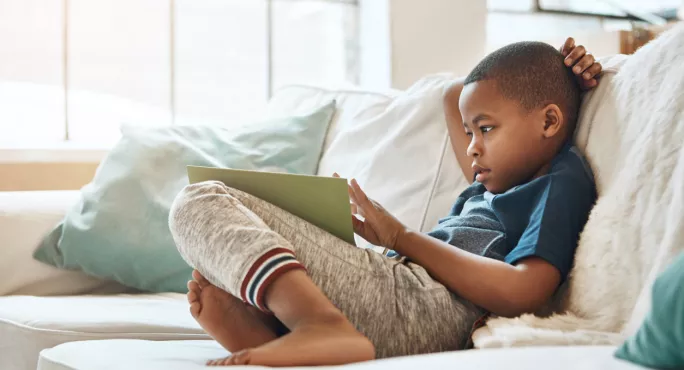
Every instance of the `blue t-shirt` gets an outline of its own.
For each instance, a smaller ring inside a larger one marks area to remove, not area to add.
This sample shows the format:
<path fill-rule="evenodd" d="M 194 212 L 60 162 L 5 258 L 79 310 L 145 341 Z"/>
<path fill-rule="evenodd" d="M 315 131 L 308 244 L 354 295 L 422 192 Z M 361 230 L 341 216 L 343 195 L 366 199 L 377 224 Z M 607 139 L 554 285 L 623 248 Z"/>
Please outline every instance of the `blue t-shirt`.
<path fill-rule="evenodd" d="M 596 191 L 592 173 L 577 148 L 566 145 L 554 159 L 549 173 L 524 184 L 515 187 L 501 194 L 491 194 L 481 183 L 475 182 L 462 193 L 453 206 L 450 215 L 440 220 L 438 225 L 426 234 L 468 251 L 514 264 L 524 258 L 534 256 L 541 258 L 556 267 L 564 280 L 571 269 L 579 235 L 587 220 L 590 211 L 596 199 Z"/>

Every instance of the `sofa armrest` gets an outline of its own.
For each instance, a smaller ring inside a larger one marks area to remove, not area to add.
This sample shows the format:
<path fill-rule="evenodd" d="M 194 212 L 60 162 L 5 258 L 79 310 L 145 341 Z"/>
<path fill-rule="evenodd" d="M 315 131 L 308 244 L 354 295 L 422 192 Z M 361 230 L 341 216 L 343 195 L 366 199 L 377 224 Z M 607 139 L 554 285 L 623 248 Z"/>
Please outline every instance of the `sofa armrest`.
<path fill-rule="evenodd" d="M 63 217 L 68 208 L 78 200 L 79 191 L 28 191 L 26 192 L 0 192 L 0 269 L 3 277 L 0 281 L 0 296 L 14 294 L 37 295 L 54 295 L 79 294 L 101 290 L 106 292 L 110 289 L 119 290 L 113 283 L 90 277 L 80 272 L 61 270 L 34 260 L 32 254 L 43 238 Z"/>

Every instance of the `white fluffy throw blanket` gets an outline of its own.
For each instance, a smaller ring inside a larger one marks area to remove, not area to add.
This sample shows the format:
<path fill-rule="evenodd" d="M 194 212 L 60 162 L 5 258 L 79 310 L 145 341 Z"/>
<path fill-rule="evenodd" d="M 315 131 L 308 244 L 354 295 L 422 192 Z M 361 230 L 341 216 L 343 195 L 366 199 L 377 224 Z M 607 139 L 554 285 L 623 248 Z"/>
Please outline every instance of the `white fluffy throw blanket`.
<path fill-rule="evenodd" d="M 684 26 L 679 26 L 650 43 L 631 56 L 615 56 L 606 61 L 604 74 L 598 88 L 586 96 L 583 104 L 576 141 L 587 157 L 595 174 L 599 198 L 580 239 L 574 267 L 567 283 L 551 308 L 558 312 L 547 317 L 527 315 L 512 319 L 492 318 L 473 337 L 476 348 L 519 346 L 617 344 L 640 322 L 646 309 L 651 284 L 655 278 L 684 246 Z"/>

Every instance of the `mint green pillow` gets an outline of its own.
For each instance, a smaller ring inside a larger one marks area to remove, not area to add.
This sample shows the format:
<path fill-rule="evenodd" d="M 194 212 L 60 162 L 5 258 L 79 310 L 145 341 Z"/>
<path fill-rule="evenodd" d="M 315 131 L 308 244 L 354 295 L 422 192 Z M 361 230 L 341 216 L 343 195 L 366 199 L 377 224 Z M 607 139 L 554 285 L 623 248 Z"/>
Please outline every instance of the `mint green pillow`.
<path fill-rule="evenodd" d="M 616 352 L 616 357 L 644 366 L 659 369 L 684 369 L 684 252 L 655 280 L 652 292 L 652 307 L 645 320 L 636 334 L 628 339 Z"/>
<path fill-rule="evenodd" d="M 127 126 L 122 128 L 122 138 L 100 165 L 92 182 L 82 188 L 80 200 L 67 213 L 64 219 L 43 241 L 34 254 L 35 259 L 60 268 L 80 270 L 90 275 L 115 280 L 127 286 L 150 292 L 186 292 L 186 281 L 191 278 L 191 269 L 179 255 L 168 227 L 169 209 L 175 197 L 188 183 L 186 165 L 194 165 L 277 171 L 304 174 L 315 174 L 328 127 L 335 110 L 334 101 L 306 115 L 272 120 L 236 129 L 201 126 L 170 126 L 155 128 L 138 128 Z"/>

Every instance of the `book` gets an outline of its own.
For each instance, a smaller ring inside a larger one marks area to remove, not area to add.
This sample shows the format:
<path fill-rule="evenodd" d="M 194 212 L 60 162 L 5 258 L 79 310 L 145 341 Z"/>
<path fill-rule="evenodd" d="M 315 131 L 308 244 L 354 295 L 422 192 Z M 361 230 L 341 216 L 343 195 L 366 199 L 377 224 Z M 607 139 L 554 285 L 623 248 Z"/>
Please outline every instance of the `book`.
<path fill-rule="evenodd" d="M 187 171 L 190 184 L 213 180 L 222 182 L 227 186 L 250 194 L 285 210 L 351 244 L 355 245 L 350 202 L 347 179 L 342 178 L 284 173 L 195 166 L 188 166 Z"/>

